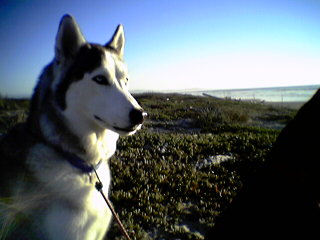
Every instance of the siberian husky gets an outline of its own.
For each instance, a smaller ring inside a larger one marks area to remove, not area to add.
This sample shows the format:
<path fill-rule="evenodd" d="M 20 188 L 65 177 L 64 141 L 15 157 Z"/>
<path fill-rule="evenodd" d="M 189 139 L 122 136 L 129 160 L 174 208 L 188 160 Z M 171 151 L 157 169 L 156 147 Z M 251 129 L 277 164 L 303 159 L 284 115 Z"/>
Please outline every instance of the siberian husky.
<path fill-rule="evenodd" d="M 30 112 L 27 122 L 17 126 L 1 140 L 0 151 L 1 160 L 0 193 L 0 239 L 17 239 L 96 240 L 103 239 L 111 219 L 111 213 L 99 192 L 94 188 L 97 178 L 92 171 L 96 170 L 103 184 L 106 195 L 110 182 L 110 172 L 107 160 L 115 153 L 118 135 L 131 135 L 140 129 L 146 114 L 129 92 L 127 88 L 128 80 L 127 70 L 123 57 L 125 39 L 122 25 L 119 25 L 110 41 L 105 45 L 92 44 L 86 41 L 73 17 L 66 15 L 61 20 L 56 39 L 54 60 L 44 68 L 34 92 L 31 103 Z"/>

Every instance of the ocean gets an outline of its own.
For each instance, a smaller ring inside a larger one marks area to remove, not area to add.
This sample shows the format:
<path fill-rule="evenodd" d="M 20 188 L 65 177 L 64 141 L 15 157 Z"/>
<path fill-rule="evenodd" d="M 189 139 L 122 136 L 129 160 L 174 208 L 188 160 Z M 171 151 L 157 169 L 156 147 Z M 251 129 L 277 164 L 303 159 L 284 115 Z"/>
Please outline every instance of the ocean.
<path fill-rule="evenodd" d="M 264 88 L 242 89 L 237 89 L 215 90 L 211 90 L 183 91 L 183 93 L 195 95 L 201 95 L 205 94 L 216 97 L 221 98 L 228 98 L 235 99 L 260 101 L 275 102 L 305 102 L 309 100 L 315 93 L 320 87 L 320 85 L 310 85 L 306 86 L 301 86 L 279 87 Z"/>

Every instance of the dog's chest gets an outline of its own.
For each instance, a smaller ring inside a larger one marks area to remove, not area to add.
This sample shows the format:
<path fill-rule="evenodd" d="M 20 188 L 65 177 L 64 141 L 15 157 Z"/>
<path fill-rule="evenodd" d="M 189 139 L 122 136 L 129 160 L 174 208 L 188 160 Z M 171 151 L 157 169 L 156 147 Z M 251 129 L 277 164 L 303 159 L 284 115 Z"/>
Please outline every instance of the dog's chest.
<path fill-rule="evenodd" d="M 49 160 L 41 163 L 35 163 L 32 159 L 40 159 L 34 156 L 29 160 L 29 165 L 33 170 L 38 180 L 38 187 L 46 194 L 48 194 L 47 205 L 43 210 L 39 209 L 38 213 L 41 215 L 43 229 L 47 239 L 78 239 L 91 240 L 102 239 L 107 229 L 111 219 L 111 213 L 106 203 L 100 193 L 95 187 L 97 180 L 95 173 L 82 173 L 65 161 L 54 161 L 55 165 L 51 165 L 50 157 L 54 157 L 54 153 L 43 157 L 47 154 L 42 154 L 43 159 Z M 103 185 L 103 191 L 107 197 L 110 183 L 110 172 L 107 162 L 102 162 L 97 171 L 99 177 Z"/>
<path fill-rule="evenodd" d="M 63 198 L 55 204 L 53 204 L 51 209 L 49 209 L 46 218 L 48 232 L 51 232 L 52 239 L 82 239 L 89 240 L 102 239 L 108 227 L 111 218 L 111 214 L 106 203 L 98 190 L 94 186 L 98 178 L 92 173 L 91 176 L 87 175 L 85 186 L 77 192 L 65 196 L 68 198 L 66 202 Z M 99 177 L 104 186 L 103 189 L 106 195 L 108 194 L 108 190 L 110 179 L 109 172 L 107 165 L 103 164 L 98 170 Z M 70 226 L 67 228 L 63 227 L 65 226 Z M 63 232 L 63 236 L 59 234 Z M 64 224 L 60 225 L 62 221 Z"/>

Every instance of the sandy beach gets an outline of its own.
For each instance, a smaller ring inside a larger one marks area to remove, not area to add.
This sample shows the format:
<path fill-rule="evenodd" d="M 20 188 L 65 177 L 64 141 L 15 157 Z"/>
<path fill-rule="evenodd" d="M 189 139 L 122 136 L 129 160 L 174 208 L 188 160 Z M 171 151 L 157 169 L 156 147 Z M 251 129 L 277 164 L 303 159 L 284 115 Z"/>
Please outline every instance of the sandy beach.
<path fill-rule="evenodd" d="M 254 102 L 272 106 L 277 107 L 289 108 L 290 109 L 297 110 L 301 108 L 306 102 L 307 101 L 281 101 L 277 102 L 271 101 L 267 101 L 256 99 L 239 99 L 240 100 L 246 102 Z M 206 93 L 202 93 L 203 96 L 208 97 L 215 99 L 221 99 L 232 100 L 237 100 L 237 99 L 229 98 L 224 98 L 216 97 Z"/>
<path fill-rule="evenodd" d="M 263 104 L 271 105 L 271 106 L 287 108 L 297 110 L 301 108 L 305 103 L 306 102 L 266 102 Z"/>

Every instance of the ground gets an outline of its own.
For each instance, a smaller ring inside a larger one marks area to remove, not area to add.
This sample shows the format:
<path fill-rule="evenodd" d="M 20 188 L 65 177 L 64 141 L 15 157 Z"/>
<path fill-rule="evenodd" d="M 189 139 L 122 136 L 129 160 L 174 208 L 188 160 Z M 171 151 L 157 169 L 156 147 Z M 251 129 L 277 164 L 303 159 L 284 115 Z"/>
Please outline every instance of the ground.
<path fill-rule="evenodd" d="M 116 154 L 110 161 L 113 179 L 110 198 L 130 235 L 140 239 L 203 239 L 206 231 L 213 226 L 217 216 L 228 207 L 230 203 L 241 187 L 243 180 L 263 165 L 266 157 L 280 131 L 294 116 L 298 105 L 289 107 L 285 104 L 272 104 L 233 100 L 215 99 L 217 98 L 174 94 L 153 94 L 137 94 L 137 99 L 141 105 L 149 114 L 149 118 L 141 130 L 133 136 L 120 138 Z M 16 100 L 0 99 L 0 133 L 4 133 L 17 122 L 24 121 L 27 115 L 29 100 Z M 108 232 L 109 239 L 123 239 L 115 223 Z"/>

